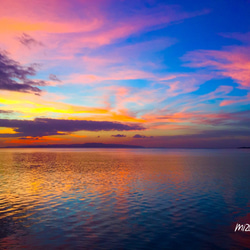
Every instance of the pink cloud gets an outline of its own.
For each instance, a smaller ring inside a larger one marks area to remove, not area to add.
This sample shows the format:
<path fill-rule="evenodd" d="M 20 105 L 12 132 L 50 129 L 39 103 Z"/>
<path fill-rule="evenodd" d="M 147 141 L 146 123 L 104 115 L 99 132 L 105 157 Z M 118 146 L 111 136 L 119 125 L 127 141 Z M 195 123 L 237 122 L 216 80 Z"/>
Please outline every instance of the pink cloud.
<path fill-rule="evenodd" d="M 180 73 L 178 74 L 173 74 L 167 75 L 163 77 L 159 77 L 158 79 L 160 83 L 166 86 L 168 86 L 167 92 L 166 92 L 168 96 L 172 96 L 171 97 L 192 92 L 198 89 L 200 85 L 209 80 L 212 78 L 212 75 L 205 74 L 199 73 L 188 73 L 182 74 L 184 73 Z"/>
<path fill-rule="evenodd" d="M 243 123 L 248 120 L 249 111 L 236 112 L 229 113 L 231 112 L 208 113 L 199 111 L 187 112 L 173 112 L 169 111 L 164 114 L 159 115 L 147 114 L 141 118 L 145 119 L 151 128 L 163 129 L 167 129 L 169 126 L 169 129 L 175 129 L 181 129 L 192 128 L 193 125 L 197 125 L 222 126 L 227 125 L 238 124 Z"/>
<path fill-rule="evenodd" d="M 247 44 L 250 44 L 250 32 L 244 33 L 238 33 L 234 32 L 236 33 L 222 33 L 221 35 L 228 38 L 235 39 Z"/>
<path fill-rule="evenodd" d="M 109 72 L 110 73 L 105 75 L 85 74 L 74 74 L 70 76 L 69 77 L 65 82 L 67 83 L 74 84 L 79 84 L 83 85 L 88 84 L 99 83 L 104 81 L 113 80 L 126 80 L 141 79 L 145 79 L 154 78 L 154 74 L 146 72 L 145 71 L 135 70 L 124 69 L 119 71 Z"/>
<path fill-rule="evenodd" d="M 47 60 L 53 55 L 53 58 L 66 58 L 77 53 L 83 48 L 93 49 L 105 45 L 111 44 L 117 41 L 128 37 L 133 34 L 153 30 L 199 15 L 207 14 L 207 10 L 190 13 L 181 10 L 175 6 L 169 6 L 163 5 L 149 9 L 145 8 L 132 12 L 128 15 L 116 16 L 112 11 L 113 1 L 77 1 L 61 0 L 55 0 L 51 1 L 47 0 L 42 1 L 38 0 L 31 1 L 27 0 L 3 0 L 1 2 L 0 17 L 0 25 L 1 43 L 2 47 L 13 53 L 13 57 L 22 62 L 26 61 L 30 62 L 35 58 L 43 58 Z M 23 33 L 26 33 L 45 45 L 46 48 L 36 48 L 37 53 L 27 51 L 23 52 L 18 43 L 14 37 Z"/>
<path fill-rule="evenodd" d="M 100 71 L 100 69 L 106 68 L 106 67 L 118 64 L 124 62 L 122 57 L 116 56 L 105 56 L 107 57 L 101 56 L 83 56 L 82 58 L 84 66 L 87 70 L 91 72 L 95 72 Z"/>
<path fill-rule="evenodd" d="M 112 86 L 99 87 L 95 89 L 102 94 L 102 98 L 107 106 L 113 111 L 117 112 L 121 112 L 132 117 L 136 117 L 139 111 L 145 111 L 145 105 L 151 105 L 153 101 L 156 104 L 161 102 L 165 98 L 164 93 L 158 89 L 141 89 L 130 87 L 115 86 L 111 85 Z M 129 108 L 130 104 L 134 106 L 134 108 Z"/>
<path fill-rule="evenodd" d="M 250 101 L 250 93 L 245 97 L 235 97 L 230 99 L 224 100 L 220 103 L 220 106 L 225 106 L 234 104 L 245 103 L 249 103 Z"/>
<path fill-rule="evenodd" d="M 187 53 L 182 59 L 190 62 L 185 64 L 185 66 L 200 68 L 204 68 L 209 70 L 218 75 L 216 77 L 228 77 L 232 79 L 236 82 L 243 88 L 250 88 L 250 46 L 246 45 L 238 46 L 227 46 L 220 50 L 200 50 Z M 250 40 L 250 33 L 242 35 L 241 39 L 246 41 Z"/>

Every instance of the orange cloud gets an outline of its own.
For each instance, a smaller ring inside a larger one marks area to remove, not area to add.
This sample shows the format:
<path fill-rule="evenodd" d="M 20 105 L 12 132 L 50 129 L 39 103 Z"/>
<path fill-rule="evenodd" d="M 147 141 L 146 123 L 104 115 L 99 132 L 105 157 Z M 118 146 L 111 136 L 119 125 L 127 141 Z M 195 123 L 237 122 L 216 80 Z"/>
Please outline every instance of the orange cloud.
<path fill-rule="evenodd" d="M 42 143 L 43 144 L 49 144 L 61 141 L 67 141 L 70 139 L 62 138 L 58 138 L 50 136 L 36 137 L 36 138 L 29 136 L 28 136 L 24 138 L 11 139 L 4 141 L 11 144 L 27 144 L 29 145 L 34 144 L 38 144 Z"/>
<path fill-rule="evenodd" d="M 10 128 L 0 127 L 0 135 L 3 134 L 16 134 L 17 132 L 12 128 Z"/>
<path fill-rule="evenodd" d="M 87 32 L 98 27 L 98 20 L 93 20 L 93 24 L 89 23 L 75 22 L 77 23 L 67 23 L 59 22 L 61 23 L 51 22 L 38 22 L 22 21 L 18 19 L 10 18 L 4 18 L 0 19 L 0 32 L 3 33 L 8 32 L 6 33 L 17 32 L 29 32 L 27 33 L 34 32 L 59 33 L 78 32 Z"/>

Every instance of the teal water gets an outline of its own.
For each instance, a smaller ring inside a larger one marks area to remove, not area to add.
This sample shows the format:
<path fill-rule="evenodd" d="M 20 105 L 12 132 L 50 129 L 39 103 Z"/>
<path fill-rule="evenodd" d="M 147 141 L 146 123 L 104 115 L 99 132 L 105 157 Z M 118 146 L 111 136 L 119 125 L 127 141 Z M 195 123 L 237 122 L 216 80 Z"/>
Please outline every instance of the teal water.
<path fill-rule="evenodd" d="M 234 231 L 236 223 L 250 224 L 250 150 L 197 150 L 143 149 L 0 149 L 0 249 L 185 249 L 250 249 L 250 232 Z"/>

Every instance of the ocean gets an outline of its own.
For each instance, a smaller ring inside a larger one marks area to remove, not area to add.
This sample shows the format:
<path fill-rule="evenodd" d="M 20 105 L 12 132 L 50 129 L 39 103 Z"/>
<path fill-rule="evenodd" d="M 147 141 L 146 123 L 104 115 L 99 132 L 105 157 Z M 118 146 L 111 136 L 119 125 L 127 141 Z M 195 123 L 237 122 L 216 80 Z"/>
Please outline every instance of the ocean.
<path fill-rule="evenodd" d="M 250 150 L 244 149 L 88 149 L 0 149 L 0 249 L 193 249 L 250 249 L 250 190 Z"/>

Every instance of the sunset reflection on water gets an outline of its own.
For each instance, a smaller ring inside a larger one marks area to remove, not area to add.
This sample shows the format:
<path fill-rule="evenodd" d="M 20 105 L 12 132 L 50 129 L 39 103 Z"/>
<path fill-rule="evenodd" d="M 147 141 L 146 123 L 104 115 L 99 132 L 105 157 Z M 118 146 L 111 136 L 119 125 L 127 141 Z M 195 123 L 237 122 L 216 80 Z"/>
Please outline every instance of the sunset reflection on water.
<path fill-rule="evenodd" d="M 232 232 L 232 226 L 235 222 L 249 219 L 249 195 L 247 191 L 250 185 L 248 180 L 249 170 L 247 163 L 250 159 L 250 153 L 243 151 L 217 150 L 170 150 L 92 149 L 35 149 L 6 149 L 0 151 L 0 246 L 8 249 L 13 247 L 31 249 L 38 248 L 117 248 L 130 249 L 161 248 L 170 249 L 174 247 L 184 248 L 188 246 L 194 248 L 214 248 L 221 249 L 233 247 L 243 248 L 248 247 L 247 238 L 250 233 Z"/>

